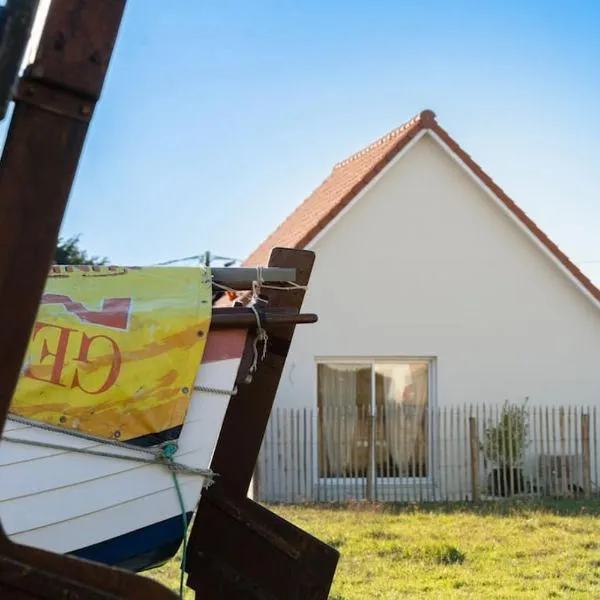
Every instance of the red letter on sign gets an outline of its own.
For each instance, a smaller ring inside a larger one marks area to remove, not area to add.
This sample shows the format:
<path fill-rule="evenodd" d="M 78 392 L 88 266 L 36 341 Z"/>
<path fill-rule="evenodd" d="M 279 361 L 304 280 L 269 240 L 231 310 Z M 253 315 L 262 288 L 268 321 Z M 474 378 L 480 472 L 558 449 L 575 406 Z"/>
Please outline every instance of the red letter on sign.
<path fill-rule="evenodd" d="M 102 325 L 123 330 L 127 329 L 128 321 L 132 302 L 130 298 L 108 298 L 102 301 L 102 307 L 100 311 L 95 311 L 87 309 L 83 304 L 73 301 L 72 298 L 66 295 L 52 294 L 43 294 L 41 301 L 41 305 L 50 304 L 62 304 L 67 311 L 78 317 L 80 321 L 98 325 Z"/>
<path fill-rule="evenodd" d="M 78 371 L 76 371 L 71 387 L 80 389 L 85 393 L 93 395 L 100 394 L 106 391 L 112 387 L 116 381 L 120 372 L 122 361 L 122 357 L 119 348 L 114 340 L 107 336 L 101 335 L 89 337 L 84 333 L 80 349 L 77 360 L 87 364 L 91 364 L 88 354 L 91 347 L 95 340 L 106 339 L 111 345 L 113 350 L 112 355 L 111 369 L 103 385 L 98 390 L 88 390 L 83 387 L 80 380 Z"/>
<path fill-rule="evenodd" d="M 37 335 L 45 328 L 50 328 L 59 330 L 59 334 L 55 352 L 51 352 L 48 347 L 47 339 L 43 340 L 39 361 L 40 366 L 44 367 L 43 362 L 47 357 L 53 357 L 54 359 L 51 363 L 50 379 L 45 379 L 34 374 L 30 365 L 24 374 L 25 377 L 65 387 L 61 382 L 62 372 L 65 364 L 67 348 L 70 334 L 76 330 L 40 322 L 36 322 L 33 330 L 32 341 L 35 341 Z"/>

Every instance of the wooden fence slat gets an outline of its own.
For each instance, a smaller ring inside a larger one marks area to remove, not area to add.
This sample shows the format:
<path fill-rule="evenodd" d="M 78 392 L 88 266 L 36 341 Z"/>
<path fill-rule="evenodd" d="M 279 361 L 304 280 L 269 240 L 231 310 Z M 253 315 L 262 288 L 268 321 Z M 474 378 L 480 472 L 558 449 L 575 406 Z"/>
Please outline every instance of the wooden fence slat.
<path fill-rule="evenodd" d="M 591 482 L 590 459 L 590 431 L 589 414 L 582 414 L 581 419 L 582 460 L 583 466 L 583 486 L 585 497 L 588 498 L 591 496 Z"/>
<path fill-rule="evenodd" d="M 478 502 L 480 498 L 479 495 L 479 471 L 478 467 L 479 461 L 479 447 L 477 431 L 477 419 L 473 416 L 469 416 L 469 423 L 470 449 L 471 473 L 471 498 L 473 502 Z"/>
<path fill-rule="evenodd" d="M 525 409 L 527 438 L 523 455 L 517 443 L 521 435 L 519 419 L 510 418 L 509 406 L 479 404 L 436 407 L 422 423 L 410 405 L 390 403 L 383 414 L 355 405 L 329 407 L 323 410 L 278 408 L 274 410 L 266 432 L 257 465 L 255 487 L 260 502 L 346 501 L 359 498 L 389 502 L 463 501 L 526 495 L 539 498 L 571 495 L 583 492 L 587 499 L 596 493 L 600 461 L 596 407 L 540 406 Z M 323 440 L 325 435 L 334 435 L 326 448 Z M 487 443 L 492 445 L 487 453 L 482 452 Z M 410 427 L 419 427 L 418 436 Z M 421 435 L 429 442 L 423 445 Z"/>

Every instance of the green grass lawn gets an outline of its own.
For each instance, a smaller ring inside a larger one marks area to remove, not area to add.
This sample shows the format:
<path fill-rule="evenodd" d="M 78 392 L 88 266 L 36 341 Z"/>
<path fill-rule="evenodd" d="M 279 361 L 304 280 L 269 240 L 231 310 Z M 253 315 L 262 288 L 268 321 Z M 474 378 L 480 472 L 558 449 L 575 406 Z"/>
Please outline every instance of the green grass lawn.
<path fill-rule="evenodd" d="M 410 598 L 442 599 L 479 598 L 485 599 L 600 598 L 600 503 L 580 503 L 573 502 L 548 505 L 516 504 L 488 504 L 481 506 L 456 505 L 409 507 L 362 505 L 339 507 L 314 507 L 282 506 L 270 507 L 273 511 L 340 550 L 341 556 L 330 597 L 336 600 L 354 600 Z M 148 573 L 174 590 L 178 590 L 179 562 L 174 562 Z"/>

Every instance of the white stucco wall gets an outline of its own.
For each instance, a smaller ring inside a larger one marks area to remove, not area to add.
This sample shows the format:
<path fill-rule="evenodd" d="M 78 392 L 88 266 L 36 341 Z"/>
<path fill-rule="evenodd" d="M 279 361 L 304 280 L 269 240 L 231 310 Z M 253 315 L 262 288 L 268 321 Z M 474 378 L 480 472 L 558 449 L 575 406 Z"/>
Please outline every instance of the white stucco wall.
<path fill-rule="evenodd" d="M 436 358 L 436 406 L 529 399 L 530 404 L 543 405 L 593 404 L 600 400 L 600 311 L 491 200 L 428 134 L 402 158 L 312 248 L 316 253 L 316 262 L 303 310 L 319 314 L 318 324 L 297 327 L 275 406 L 316 408 L 316 357 L 375 357 L 428 356 Z"/>

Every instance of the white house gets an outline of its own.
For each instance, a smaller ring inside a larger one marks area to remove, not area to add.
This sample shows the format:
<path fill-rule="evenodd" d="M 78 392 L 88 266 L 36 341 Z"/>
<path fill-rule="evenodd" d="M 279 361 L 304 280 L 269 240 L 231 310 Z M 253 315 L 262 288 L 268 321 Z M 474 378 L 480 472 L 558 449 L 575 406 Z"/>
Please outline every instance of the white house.
<path fill-rule="evenodd" d="M 472 497 L 468 415 L 452 408 L 466 404 L 478 407 L 477 429 L 480 442 L 483 435 L 483 404 L 496 407 L 509 400 L 539 407 L 528 433 L 535 438 L 525 454 L 529 465 L 540 465 L 544 456 L 569 455 L 578 466 L 576 476 L 581 479 L 582 451 L 588 446 L 580 434 L 580 414 L 542 422 L 547 408 L 587 406 L 595 429 L 595 405 L 600 397 L 600 292 L 563 253 L 440 126 L 433 111 L 427 110 L 335 166 L 329 176 L 245 261 L 246 265 L 265 264 L 274 245 L 315 250 L 317 260 L 302 310 L 319 314 L 318 324 L 297 328 L 277 397 L 258 470 L 260 496 L 265 500 L 338 499 L 373 494 L 382 499 Z M 588 474 L 594 485 L 597 462 L 595 438 L 591 443 Z M 479 457 L 477 476 L 484 482 L 483 461 Z"/>

